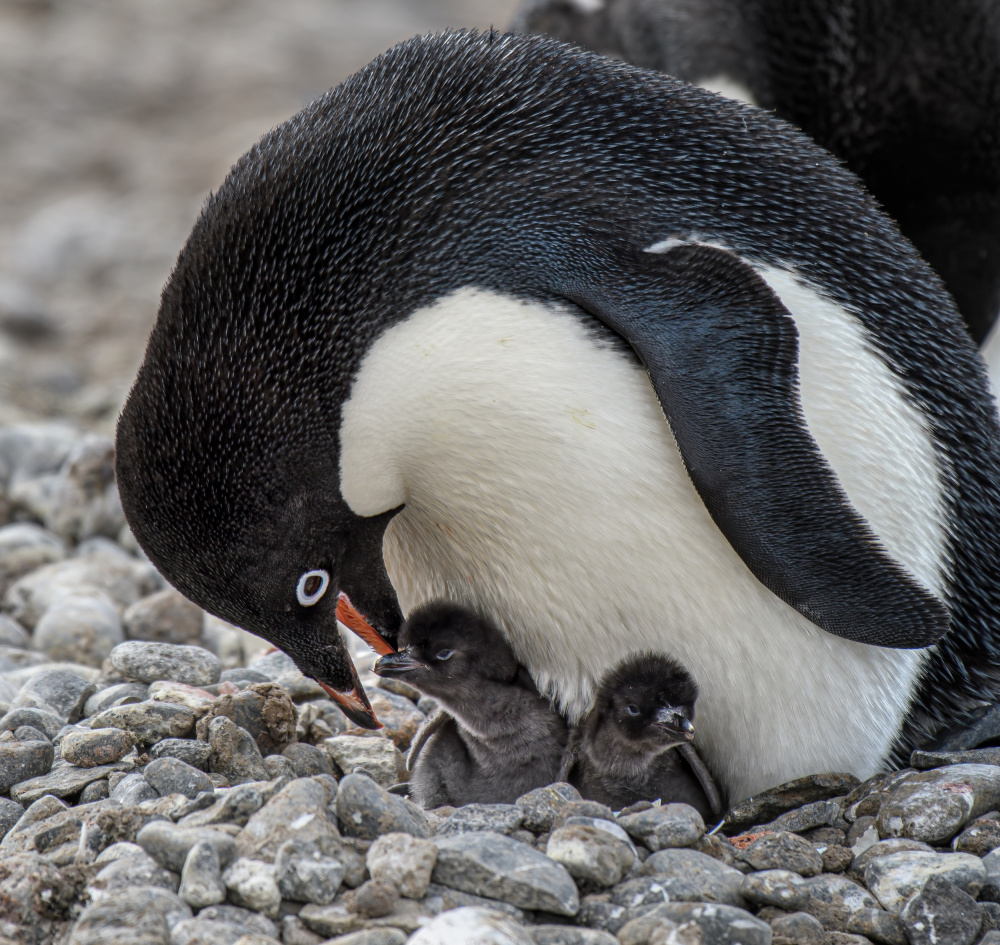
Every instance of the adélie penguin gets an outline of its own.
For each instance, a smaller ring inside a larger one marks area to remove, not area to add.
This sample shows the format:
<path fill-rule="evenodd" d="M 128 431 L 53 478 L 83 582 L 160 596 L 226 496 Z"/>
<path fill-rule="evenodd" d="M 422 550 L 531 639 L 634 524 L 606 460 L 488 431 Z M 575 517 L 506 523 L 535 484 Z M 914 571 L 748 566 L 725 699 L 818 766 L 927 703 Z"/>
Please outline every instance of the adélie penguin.
<path fill-rule="evenodd" d="M 1000 5 L 993 0 L 526 0 L 511 26 L 516 30 L 543 33 L 749 101 L 776 112 L 847 163 L 940 275 L 955 298 L 976 342 L 982 342 L 1000 313 L 1000 63 Z"/>
<path fill-rule="evenodd" d="M 697 684 L 685 668 L 664 654 L 642 653 L 627 657 L 607 672 L 599 682 L 593 706 L 574 729 L 560 777 L 576 786 L 585 799 L 597 800 L 617 811 L 640 800 L 686 803 L 696 808 L 706 821 L 716 821 L 724 810 L 717 784 L 693 746 L 695 705 L 698 694 Z"/>
<path fill-rule="evenodd" d="M 401 678 L 438 701 L 444 711 L 429 720 L 417 735 L 408 757 L 411 796 L 425 808 L 473 803 L 510 803 L 526 792 L 557 781 L 569 737 L 566 722 L 539 692 L 498 629 L 465 607 L 448 602 L 431 602 L 411 612 L 398 634 L 399 652 L 382 656 L 375 665 L 377 675 Z"/>
<path fill-rule="evenodd" d="M 239 161 L 203 210 L 166 286 L 157 323 L 117 430 L 117 467 L 124 511 L 139 543 L 168 580 L 207 610 L 269 639 L 342 699 L 356 718 L 375 724 L 336 628 L 338 592 L 393 646 L 403 615 L 429 599 L 455 599 L 494 621 L 541 690 L 574 722 L 590 707 L 597 682 L 620 653 L 649 650 L 672 653 L 699 680 L 699 750 L 733 803 L 758 790 L 815 771 L 848 771 L 864 778 L 997 695 L 1000 433 L 982 365 L 940 280 L 831 156 L 783 121 L 664 76 L 539 38 L 451 31 L 400 44 L 267 135 Z"/>

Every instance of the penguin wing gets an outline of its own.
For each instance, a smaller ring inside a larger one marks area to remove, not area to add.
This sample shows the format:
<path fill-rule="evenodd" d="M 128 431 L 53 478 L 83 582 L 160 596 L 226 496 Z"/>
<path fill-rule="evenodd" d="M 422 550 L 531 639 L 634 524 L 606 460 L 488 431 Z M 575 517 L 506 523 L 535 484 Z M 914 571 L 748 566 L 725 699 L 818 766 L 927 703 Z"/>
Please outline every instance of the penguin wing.
<path fill-rule="evenodd" d="M 452 718 L 445 710 L 439 708 L 436 713 L 423 723 L 414 738 L 406 757 L 407 769 L 413 772 L 418 756 L 430 737 Z"/>
<path fill-rule="evenodd" d="M 692 745 L 688 743 L 684 743 L 677 747 L 698 781 L 705 795 L 713 816 L 716 820 L 722 815 L 723 807 L 721 793 L 716 782 L 707 766 Z"/>
<path fill-rule="evenodd" d="M 664 253 L 636 253 L 597 285 L 569 293 L 569 298 L 625 338 L 644 363 L 692 482 L 718 527 L 753 574 L 766 587 L 822 629 L 850 640 L 884 647 L 917 648 L 935 644 L 949 629 L 949 614 L 944 604 L 887 554 L 863 517 L 854 509 L 805 424 L 798 393 L 798 332 L 791 314 L 757 272 L 732 252 L 702 244 L 681 244 Z"/>

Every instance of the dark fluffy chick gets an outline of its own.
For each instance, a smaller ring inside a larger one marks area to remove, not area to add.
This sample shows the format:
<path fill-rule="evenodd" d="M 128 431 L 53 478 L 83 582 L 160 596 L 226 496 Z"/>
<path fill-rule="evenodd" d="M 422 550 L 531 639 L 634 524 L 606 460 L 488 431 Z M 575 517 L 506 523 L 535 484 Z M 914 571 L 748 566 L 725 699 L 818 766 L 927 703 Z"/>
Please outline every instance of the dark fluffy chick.
<path fill-rule="evenodd" d="M 496 626 L 465 607 L 447 602 L 433 602 L 415 610 L 399 630 L 399 653 L 383 656 L 375 665 L 376 674 L 401 678 L 438 701 L 444 710 L 428 722 L 418 734 L 409 755 L 411 796 L 425 808 L 481 802 L 510 803 L 525 792 L 556 781 L 568 741 L 568 725 L 538 690 Z"/>
<path fill-rule="evenodd" d="M 692 746 L 694 707 L 699 691 L 693 678 L 677 661 L 658 653 L 640 653 L 627 658 L 605 674 L 599 685 L 592 708 L 574 729 L 561 776 L 579 789 L 584 798 L 599 801 L 616 810 L 642 800 L 686 803 L 696 808 L 706 820 L 717 820 L 723 808 L 720 793 L 707 767 Z"/>

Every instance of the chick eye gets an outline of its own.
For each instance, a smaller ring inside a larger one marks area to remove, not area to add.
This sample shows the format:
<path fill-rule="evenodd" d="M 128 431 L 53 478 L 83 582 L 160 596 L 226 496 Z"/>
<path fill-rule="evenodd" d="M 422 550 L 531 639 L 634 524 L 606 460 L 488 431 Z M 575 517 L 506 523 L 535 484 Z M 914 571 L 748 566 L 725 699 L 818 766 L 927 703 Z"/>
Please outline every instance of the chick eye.
<path fill-rule="evenodd" d="M 633 704 L 629 704 L 625 707 L 628 715 L 633 716 L 637 716 L 640 714 L 637 706 Z"/>
<path fill-rule="evenodd" d="M 326 570 L 318 569 L 306 572 L 300 576 L 296 589 L 296 596 L 300 605 L 307 607 L 313 606 L 323 597 L 330 583 L 330 575 Z"/>
<path fill-rule="evenodd" d="M 449 659 L 453 656 L 454 651 L 451 649 L 445 649 L 440 651 L 436 654 L 435 659 L 441 661 L 445 661 Z"/>

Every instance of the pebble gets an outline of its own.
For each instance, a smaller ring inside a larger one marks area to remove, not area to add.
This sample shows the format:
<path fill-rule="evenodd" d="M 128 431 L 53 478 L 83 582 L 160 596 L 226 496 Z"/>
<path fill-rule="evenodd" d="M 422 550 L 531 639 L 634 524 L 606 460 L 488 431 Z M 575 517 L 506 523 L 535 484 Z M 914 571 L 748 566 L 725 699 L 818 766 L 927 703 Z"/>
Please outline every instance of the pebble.
<path fill-rule="evenodd" d="M 171 680 L 197 686 L 202 686 L 218 682 L 222 671 L 222 664 L 218 657 L 202 647 L 131 640 L 120 644 L 111 651 L 110 660 L 115 670 L 127 677 L 148 683 L 158 680 Z"/>
<path fill-rule="evenodd" d="M 162 796 L 173 794 L 181 794 L 192 799 L 202 792 L 214 793 L 214 785 L 203 772 L 179 759 L 168 757 L 164 757 L 148 762 L 143 772 L 146 781 Z"/>
<path fill-rule="evenodd" d="M 49 741 L 36 741 L 18 742 L 11 737 L 9 741 L 0 738 L 0 793 L 6 794 L 13 786 L 47 774 L 52 767 L 55 751 L 54 747 Z"/>
<path fill-rule="evenodd" d="M 341 735 L 325 739 L 324 747 L 341 772 L 350 773 L 359 767 L 369 774 L 376 782 L 384 787 L 388 787 L 400 780 L 400 772 L 406 768 L 402 757 L 393 742 L 387 738 Z"/>
<path fill-rule="evenodd" d="M 79 794 L 91 783 L 108 777 L 111 773 L 130 770 L 133 765 L 125 760 L 114 764 L 97 766 L 92 768 L 83 768 L 68 764 L 54 763 L 51 771 L 47 774 L 20 782 L 10 789 L 10 797 L 22 804 L 30 804 L 42 797 L 49 795 L 60 798 Z"/>
<path fill-rule="evenodd" d="M 529 928 L 528 932 L 535 945 L 618 945 L 618 940 L 613 936 L 601 930 L 568 927 L 559 925 L 539 925 Z"/>
<path fill-rule="evenodd" d="M 636 863 L 636 852 L 624 830 L 616 824 L 590 818 L 572 818 L 576 823 L 569 823 L 552 831 L 546 846 L 546 855 L 563 866 L 576 879 L 586 881 L 600 887 L 612 886 L 621 881 Z"/>
<path fill-rule="evenodd" d="M 747 899 L 759 905 L 770 906 L 791 911 L 802 909 L 808 900 L 809 896 L 808 888 L 799 874 L 785 869 L 767 869 L 744 876 L 741 887 L 741 893 Z"/>
<path fill-rule="evenodd" d="M 981 817 L 965 828 L 962 833 L 955 837 L 952 843 L 952 849 L 956 852 L 964 852 L 979 856 L 983 856 L 1000 846 L 1000 821 L 991 817 Z"/>
<path fill-rule="evenodd" d="M 135 887 L 116 891 L 100 899 L 85 909 L 76 922 L 66 945 L 152 945 L 159 942 L 168 945 L 170 932 L 179 922 L 191 918 L 191 909 L 174 893 L 158 887 Z M 124 934 L 112 937 L 118 930 Z"/>
<path fill-rule="evenodd" d="M 402 751 L 406 751 L 417 732 L 427 719 L 417 708 L 413 701 L 403 695 L 379 689 L 369 689 L 370 702 L 377 717 L 384 727 L 384 733 Z"/>
<path fill-rule="evenodd" d="M 252 910 L 273 918 L 278 917 L 281 900 L 281 894 L 278 888 L 275 867 L 274 865 L 263 861 L 240 857 L 222 873 L 222 879 L 238 905 L 243 905 Z"/>
<path fill-rule="evenodd" d="M 87 888 L 92 899 L 97 900 L 113 892 L 136 886 L 161 888 L 177 893 L 178 879 L 176 874 L 163 869 L 152 858 L 145 854 L 140 855 L 117 859 L 103 866 L 88 884 Z"/>
<path fill-rule="evenodd" d="M 819 920 L 807 913 L 801 912 L 793 912 L 778 917 L 771 921 L 772 939 L 772 945 L 825 945 L 826 939 L 823 927 Z"/>
<path fill-rule="evenodd" d="M 813 844 L 793 833 L 784 832 L 766 835 L 755 841 L 743 851 L 742 859 L 755 870 L 772 870 L 777 869 L 790 870 L 804 876 L 812 876 L 821 873 L 823 866 L 822 857 Z"/>
<path fill-rule="evenodd" d="M 879 908 L 862 908 L 852 910 L 846 921 L 846 931 L 852 933 L 864 936 L 870 940 L 888 945 L 909 945 L 909 940 L 904 926 L 900 919 Z"/>
<path fill-rule="evenodd" d="M 141 745 L 148 746 L 167 738 L 183 738 L 194 730 L 195 716 L 191 709 L 167 703 L 148 700 L 142 702 L 117 706 L 105 710 L 90 719 L 92 729 L 111 727 L 130 731 Z"/>
<path fill-rule="evenodd" d="M 222 866 L 227 866 L 236 856 L 236 840 L 226 832 L 209 827 L 196 828 L 182 827 L 164 820 L 154 820 L 141 828 L 135 838 L 136 843 L 163 867 L 177 873 L 181 872 L 191 849 L 199 842 L 207 842 L 215 848 Z"/>
<path fill-rule="evenodd" d="M 982 917 L 975 899 L 942 876 L 931 876 L 920 890 L 907 901 L 899 915 L 911 945 L 971 945 L 978 937 L 982 923 Z"/>
<path fill-rule="evenodd" d="M 682 848 L 661 850 L 650 855 L 643 864 L 640 871 L 643 875 L 654 876 L 666 888 L 671 899 L 685 901 L 711 902 L 743 907 L 745 903 L 742 893 L 743 874 L 737 869 L 727 866 L 718 860 L 693 850 Z"/>
<path fill-rule="evenodd" d="M 697 810 L 687 804 L 670 803 L 656 807 L 652 807 L 644 811 L 621 817 L 618 822 L 634 838 L 652 851 L 669 848 L 688 847 L 696 843 L 705 833 L 705 824 Z"/>
<path fill-rule="evenodd" d="M 884 908 L 892 914 L 898 914 L 908 898 L 918 891 L 931 876 L 941 876 L 971 895 L 976 896 L 987 880 L 986 868 L 980 858 L 967 854 L 959 853 L 943 854 L 920 851 L 904 851 L 877 858 L 871 861 L 865 869 L 865 883 Z"/>
<path fill-rule="evenodd" d="M 126 637 L 131 640 L 184 645 L 198 643 L 201 638 L 204 615 L 200 608 L 174 589 L 168 588 L 138 600 L 125 610 L 122 620 Z"/>
<path fill-rule="evenodd" d="M 136 738 L 132 733 L 124 730 L 111 728 L 72 732 L 60 738 L 59 746 L 61 757 L 71 764 L 86 768 L 112 764 L 120 760 L 136 746 Z"/>
<path fill-rule="evenodd" d="M 150 684 L 148 688 L 148 698 L 153 701 L 166 702 L 186 707 L 197 712 L 211 705 L 215 702 L 216 697 L 213 693 L 201 688 L 169 680 L 160 680 Z"/>
<path fill-rule="evenodd" d="M 297 902 L 328 904 L 334 901 L 344 875 L 344 866 L 337 860 L 323 855 L 312 842 L 301 840 L 288 840 L 279 847 L 275 860 L 275 865 L 278 887 L 283 898 Z"/>
<path fill-rule="evenodd" d="M 11 705 L 11 710 L 22 708 L 36 708 L 52 714 L 66 723 L 74 723 L 79 720 L 87 700 L 95 691 L 94 684 L 77 674 L 60 670 L 52 669 L 37 671 L 22 685 Z"/>
<path fill-rule="evenodd" d="M 388 793 L 373 780 L 362 774 L 348 774 L 341 780 L 336 800 L 336 812 L 341 829 L 346 836 L 372 840 L 384 833 L 401 832 L 424 838 L 428 837 L 431 831 L 424 813 L 415 805 Z"/>
<path fill-rule="evenodd" d="M 968 821 L 1000 806 L 1000 767 L 977 764 L 961 764 L 913 774 L 892 788 L 881 804 L 875 823 L 882 837 L 905 837 L 932 843 L 942 843 L 950 840 Z"/>
<path fill-rule="evenodd" d="M 259 658 L 253 662 L 250 668 L 264 675 L 272 682 L 276 683 L 283 688 L 294 701 L 310 698 L 321 697 L 326 698 L 326 694 L 316 681 L 303 675 L 290 657 L 281 651 L 275 651 Z"/>
<path fill-rule="evenodd" d="M 333 775 L 333 768 L 327 754 L 315 746 L 304 743 L 295 743 L 287 746 L 282 753 L 291 764 L 293 777 L 307 777 L 319 774 Z"/>
<path fill-rule="evenodd" d="M 373 842 L 366 855 L 366 863 L 372 878 L 381 882 L 395 885 L 401 896 L 414 899 L 421 899 L 426 895 L 437 859 L 437 847 L 432 841 L 418 838 L 406 833 L 393 832 L 382 835 Z"/>
<path fill-rule="evenodd" d="M 290 697 L 281 687 L 269 682 L 252 684 L 243 691 L 222 696 L 216 700 L 204 718 L 199 721 L 197 732 L 199 738 L 204 739 L 209 725 L 214 717 L 225 716 L 252 735 L 262 755 L 279 754 L 296 739 L 296 710 Z"/>
<path fill-rule="evenodd" d="M 380 918 L 389 915 L 395 908 L 400 898 L 398 891 L 391 885 L 374 880 L 369 880 L 345 896 L 344 904 L 349 911 L 353 912 L 366 919 Z"/>
<path fill-rule="evenodd" d="M 704 942 L 714 945 L 771 945 L 772 933 L 769 925 L 744 910 L 731 906 L 692 902 L 670 902 L 657 906 L 639 918 L 635 919 L 623 926 L 618 935 L 621 945 L 645 945 L 658 925 L 665 919 L 679 926 L 689 922 L 695 923 L 701 931 Z"/>
<path fill-rule="evenodd" d="M 567 783 L 559 782 L 551 785 L 534 789 L 518 798 L 515 803 L 523 812 L 523 826 L 537 834 L 551 829 L 553 820 L 569 802 L 583 800 L 578 790 Z"/>
<path fill-rule="evenodd" d="M 0 614 L 0 646 L 9 647 L 27 651 L 31 645 L 31 638 L 25 630 L 12 618 L 4 614 Z"/>
<path fill-rule="evenodd" d="M 818 774 L 801 778 L 759 793 L 732 808 L 726 815 L 725 828 L 727 832 L 737 832 L 754 825 L 766 823 L 787 812 L 814 802 L 847 795 L 859 785 L 859 780 L 850 774 Z"/>
<path fill-rule="evenodd" d="M 157 799 L 159 795 L 155 788 L 148 783 L 142 773 L 129 773 L 110 790 L 110 798 L 117 800 L 125 807 L 137 806 L 143 802 Z"/>
<path fill-rule="evenodd" d="M 125 637 L 117 611 L 108 597 L 101 592 L 91 594 L 69 593 L 54 600 L 41 616 L 35 628 L 33 638 L 34 646 L 48 655 L 50 659 L 76 662 L 99 668 L 116 646 L 124 641 Z"/>
<path fill-rule="evenodd" d="M 322 779 L 313 777 L 294 780 L 283 787 L 249 818 L 237 841 L 239 855 L 270 861 L 276 857 L 278 849 L 288 840 L 308 840 L 327 856 L 338 852 L 341 846 L 337 828 L 328 818 L 327 809 L 333 796 L 330 786 Z"/>
<path fill-rule="evenodd" d="M 7 834 L 20 820 L 24 814 L 24 808 L 18 803 L 7 798 L 0 797 L 0 840 L 2 840 Z"/>
<path fill-rule="evenodd" d="M 516 804 L 468 804 L 456 809 L 435 831 L 436 836 L 446 836 L 475 831 L 491 831 L 508 835 L 520 828 L 524 817 L 523 812 Z"/>
<path fill-rule="evenodd" d="M 84 709 L 84 716 L 89 717 L 98 715 L 102 712 L 117 705 L 133 704 L 145 701 L 148 697 L 149 687 L 144 683 L 127 682 L 112 685 L 104 689 L 100 689 L 87 699 Z"/>
<path fill-rule="evenodd" d="M 66 555 L 66 545 L 59 537 L 36 523 L 20 522 L 0 526 L 0 595 L 14 581 L 26 574 L 44 565 L 63 560 Z M 8 645 L 20 645 L 14 641 Z"/>
<path fill-rule="evenodd" d="M 230 784 L 239 784 L 251 781 L 268 780 L 268 773 L 259 749 L 252 736 L 225 716 L 219 716 L 212 719 L 208 729 L 208 741 L 211 753 L 209 765 L 210 771 L 218 773 L 225 777 Z"/>
<path fill-rule="evenodd" d="M 533 945 L 533 941 L 525 929 L 501 913 L 480 907 L 464 907 L 443 913 L 410 937 L 408 945 L 495 945 Z"/>
<path fill-rule="evenodd" d="M 523 909 L 536 909 L 571 916 L 579 912 L 579 895 L 571 876 L 562 866 L 527 846 L 501 834 L 483 832 L 463 834 L 435 839 L 439 854 L 432 878 L 436 883 L 490 898 L 502 900 Z"/>
<path fill-rule="evenodd" d="M 218 851 L 214 845 L 206 841 L 198 841 L 190 849 L 183 865 L 178 893 L 181 899 L 194 909 L 199 910 L 207 906 L 224 902 L 226 898 L 226 887 L 221 878 L 221 864 Z"/>
<path fill-rule="evenodd" d="M 770 831 L 775 833 L 786 831 L 800 833 L 832 825 L 842 817 L 842 800 L 836 799 L 815 802 L 781 815 L 768 824 L 753 827 L 752 832 Z"/>
<path fill-rule="evenodd" d="M 211 757 L 211 746 L 207 743 L 190 739 L 174 738 L 168 738 L 160 741 L 151 747 L 149 753 L 150 757 L 154 759 L 167 757 L 176 758 L 202 771 L 208 771 Z"/>

